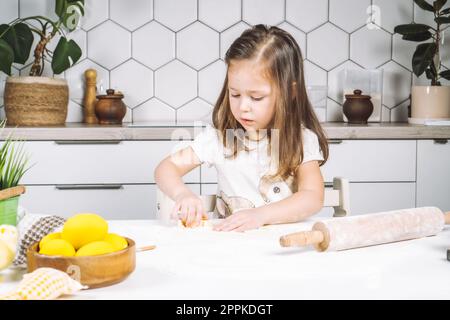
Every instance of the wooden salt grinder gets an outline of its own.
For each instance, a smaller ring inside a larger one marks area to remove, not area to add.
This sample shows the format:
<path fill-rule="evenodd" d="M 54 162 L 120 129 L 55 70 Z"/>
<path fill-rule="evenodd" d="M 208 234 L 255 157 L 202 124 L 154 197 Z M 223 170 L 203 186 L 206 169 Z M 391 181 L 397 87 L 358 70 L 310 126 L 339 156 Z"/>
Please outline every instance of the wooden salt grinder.
<path fill-rule="evenodd" d="M 84 106 L 84 122 L 90 124 L 97 124 L 98 120 L 95 113 L 96 95 L 96 80 L 97 74 L 96 70 L 92 69 L 87 69 L 84 74 L 85 76 L 85 81 L 86 85 L 85 89 Z"/>

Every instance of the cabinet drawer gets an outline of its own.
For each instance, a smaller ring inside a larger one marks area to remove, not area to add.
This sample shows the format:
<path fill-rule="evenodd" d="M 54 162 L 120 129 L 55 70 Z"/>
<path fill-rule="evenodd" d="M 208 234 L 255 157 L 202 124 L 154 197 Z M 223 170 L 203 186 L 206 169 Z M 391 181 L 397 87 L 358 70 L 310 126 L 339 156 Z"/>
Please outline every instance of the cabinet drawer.
<path fill-rule="evenodd" d="M 29 212 L 41 214 L 53 214 L 65 217 L 69 217 L 77 213 L 86 212 L 96 213 L 102 216 L 106 219 L 154 219 L 156 216 L 156 184 L 149 184 L 147 185 L 111 185 L 97 186 L 97 189 L 85 189 L 89 186 L 27 186 L 26 193 L 20 197 L 20 205 L 24 207 Z M 200 188 L 199 184 L 188 184 L 189 188 L 198 194 L 200 193 Z"/>
<path fill-rule="evenodd" d="M 415 207 L 415 183 L 350 183 L 350 205 L 351 215 L 355 215 L 409 208 Z M 203 195 L 207 195 L 216 194 L 217 184 L 201 184 L 201 191 Z M 333 207 L 325 207 L 316 215 L 325 218 L 329 218 L 333 217 L 334 211 Z"/>
<path fill-rule="evenodd" d="M 416 160 L 416 140 L 339 140 L 337 141 L 330 141 L 329 148 L 329 158 L 326 164 L 320 168 L 325 181 L 332 182 L 334 177 L 343 177 L 353 182 L 415 182 L 416 178 L 415 174 Z M 217 182 L 217 176 L 215 167 L 208 168 L 205 164 L 201 166 L 201 182 L 212 183 Z"/>
<path fill-rule="evenodd" d="M 415 207 L 415 183 L 350 183 L 350 215 L 357 215 L 402 209 Z M 333 208 L 323 208 L 318 214 L 319 216 L 328 217 L 333 217 Z"/>
<path fill-rule="evenodd" d="M 447 140 L 442 140 L 438 142 L 431 140 L 423 140 L 418 141 L 417 174 L 417 206 L 434 206 L 438 207 L 442 210 L 446 211 L 450 210 L 450 199 L 449 195 L 450 185 L 450 171 L 449 167 L 450 161 L 450 144 Z"/>
<path fill-rule="evenodd" d="M 329 143 L 329 158 L 326 164 L 321 169 L 325 181 L 331 182 L 333 177 L 340 176 L 350 180 L 352 182 L 415 182 L 416 178 L 415 174 L 416 162 L 416 140 L 340 140 L 339 143 Z"/>
<path fill-rule="evenodd" d="M 30 164 L 35 164 L 23 177 L 22 183 L 27 184 L 76 184 L 99 183 L 154 183 L 154 170 L 160 161 L 180 146 L 177 141 L 119 141 L 115 143 L 102 142 L 90 143 L 86 142 L 58 143 L 53 141 L 25 142 L 26 151 L 30 154 Z M 200 176 L 198 167 L 184 177 L 184 182 L 199 182 Z"/>

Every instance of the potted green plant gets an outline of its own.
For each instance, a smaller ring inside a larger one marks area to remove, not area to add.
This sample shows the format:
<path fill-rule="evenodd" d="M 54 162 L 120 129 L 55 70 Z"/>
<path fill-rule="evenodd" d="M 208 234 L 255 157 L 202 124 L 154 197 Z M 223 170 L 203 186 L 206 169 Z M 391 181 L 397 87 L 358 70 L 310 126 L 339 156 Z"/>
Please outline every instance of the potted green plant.
<path fill-rule="evenodd" d="M 24 146 L 23 141 L 12 139 L 11 134 L 5 138 L 3 145 L 0 148 L 0 225 L 6 224 L 15 226 L 17 222 L 17 215 L 19 196 L 25 192 L 25 187 L 18 184 L 29 168 L 28 163 L 29 159 L 23 148 Z M 0 124 L 0 128 L 3 129 L 7 120 L 3 120 Z"/>
<path fill-rule="evenodd" d="M 68 69 L 80 59 L 82 51 L 75 41 L 67 38 L 67 34 L 76 29 L 81 18 L 84 14 L 84 0 L 55 0 L 55 12 L 58 18 L 55 22 L 45 16 L 34 16 L 19 18 L 8 24 L 0 24 L 0 70 L 8 75 L 5 85 L 4 100 L 6 118 L 9 125 L 59 125 L 64 124 L 67 116 L 68 100 L 69 96 L 67 83 L 65 79 L 42 76 L 45 66 L 46 59 L 50 59 L 53 73 L 57 75 Z M 34 59 L 28 76 L 15 77 L 10 75 L 12 63 L 25 64 L 29 57 L 35 35 L 39 40 L 33 51 Z M 52 40 L 56 39 L 59 34 L 59 40 L 54 51 L 50 51 L 47 46 Z"/>
<path fill-rule="evenodd" d="M 429 13 L 434 15 L 435 26 L 418 23 L 403 24 L 395 27 L 394 32 L 400 34 L 404 40 L 418 42 L 430 41 L 418 44 L 412 58 L 412 67 L 414 74 L 418 77 L 425 73 L 426 77 L 432 82 L 429 86 L 413 86 L 411 92 L 411 118 L 408 119 L 410 123 L 422 124 L 429 119 L 435 120 L 440 119 L 450 119 L 450 86 L 445 86 L 441 85 L 441 79 L 445 79 L 450 80 L 450 70 L 444 70 L 441 61 L 441 55 L 444 48 L 443 43 L 443 31 L 450 22 L 450 8 L 443 8 L 448 0 L 435 0 L 432 5 L 425 0 L 413 0 L 419 7 Z"/>

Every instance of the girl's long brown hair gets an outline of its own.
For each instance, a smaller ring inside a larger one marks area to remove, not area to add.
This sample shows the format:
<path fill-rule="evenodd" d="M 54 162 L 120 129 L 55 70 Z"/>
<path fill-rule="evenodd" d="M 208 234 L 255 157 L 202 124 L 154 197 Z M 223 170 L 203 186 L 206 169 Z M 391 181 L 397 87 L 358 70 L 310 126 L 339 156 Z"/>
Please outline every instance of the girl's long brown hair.
<path fill-rule="evenodd" d="M 279 129 L 279 139 L 278 170 L 273 176 L 284 180 L 292 176 L 296 177 L 296 172 L 303 158 L 303 149 L 301 124 L 313 131 L 318 136 L 319 144 L 324 159 L 319 165 L 323 165 L 328 159 L 328 143 L 324 132 L 309 101 L 304 81 L 303 60 L 300 48 L 294 38 L 288 33 L 277 27 L 271 27 L 260 24 L 244 31 L 231 45 L 226 54 L 225 61 L 228 67 L 232 61 L 247 59 L 259 59 L 264 66 L 278 96 L 276 100 L 275 113 L 271 126 L 267 132 L 270 140 L 270 129 Z M 226 129 L 244 129 L 232 114 L 229 101 L 228 76 L 226 76 L 222 89 L 213 111 L 213 125 L 222 134 L 224 146 L 227 148 Z M 236 147 L 236 142 L 232 142 Z"/>

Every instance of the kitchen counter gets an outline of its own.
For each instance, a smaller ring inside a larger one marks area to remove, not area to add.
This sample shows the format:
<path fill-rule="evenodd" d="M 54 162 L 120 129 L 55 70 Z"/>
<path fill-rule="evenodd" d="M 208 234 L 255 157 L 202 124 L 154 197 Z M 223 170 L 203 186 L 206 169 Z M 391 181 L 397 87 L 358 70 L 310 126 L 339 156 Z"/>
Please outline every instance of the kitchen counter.
<path fill-rule="evenodd" d="M 124 140 L 167 140 L 192 139 L 197 133 L 201 132 L 203 124 L 199 123 L 169 124 L 171 123 L 138 123 L 118 125 L 90 125 L 79 123 L 68 123 L 64 126 L 44 127 L 6 127 L 0 134 L 0 139 L 7 137 L 11 132 L 16 137 L 31 141 L 32 140 L 80 140 L 84 141 L 93 140 L 119 141 Z M 406 123 L 371 123 L 367 125 L 355 125 L 339 122 L 322 123 L 328 138 L 332 140 L 347 139 L 450 139 L 450 126 L 434 126 L 414 125 Z"/>
<path fill-rule="evenodd" d="M 448 226 L 440 234 L 431 237 L 338 252 L 317 252 L 310 248 L 281 248 L 278 242 L 279 236 L 287 233 L 310 229 L 314 219 L 302 223 L 270 226 L 244 233 L 227 233 L 215 232 L 209 229 L 185 229 L 161 225 L 156 221 L 143 220 L 109 221 L 110 231 L 135 239 L 137 246 L 156 244 L 157 248 L 151 251 L 138 252 L 136 269 L 124 282 L 108 287 L 82 291 L 65 298 L 76 299 L 283 299 L 450 299 L 450 262 L 446 260 L 446 250 L 450 245 L 450 230 Z M 10 270 L 0 273 L 0 293 L 7 292 L 16 286 L 20 278 L 19 272 Z"/>

